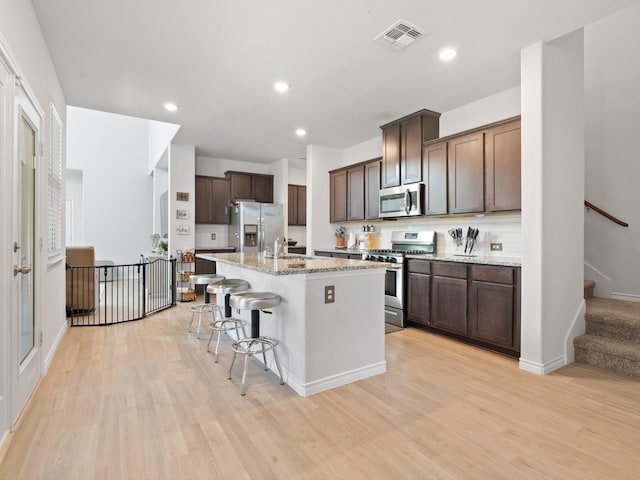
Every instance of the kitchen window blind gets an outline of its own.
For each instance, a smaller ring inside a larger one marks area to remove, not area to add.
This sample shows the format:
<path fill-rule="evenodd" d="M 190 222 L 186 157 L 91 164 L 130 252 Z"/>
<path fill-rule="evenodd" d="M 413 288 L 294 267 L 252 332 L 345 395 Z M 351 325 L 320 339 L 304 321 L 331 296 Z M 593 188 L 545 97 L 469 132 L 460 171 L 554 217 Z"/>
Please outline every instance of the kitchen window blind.
<path fill-rule="evenodd" d="M 63 255 L 63 187 L 62 183 L 63 145 L 63 124 L 53 103 L 50 103 L 49 147 L 48 156 L 48 215 L 47 238 L 47 246 L 48 262 L 53 262 Z"/>

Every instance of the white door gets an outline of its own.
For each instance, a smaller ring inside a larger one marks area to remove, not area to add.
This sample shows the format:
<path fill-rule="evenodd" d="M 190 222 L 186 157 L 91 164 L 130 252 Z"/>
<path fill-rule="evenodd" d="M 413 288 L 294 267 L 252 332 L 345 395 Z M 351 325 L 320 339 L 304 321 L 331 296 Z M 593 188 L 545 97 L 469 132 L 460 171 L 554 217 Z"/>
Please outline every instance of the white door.
<path fill-rule="evenodd" d="M 12 361 L 14 373 L 12 411 L 13 420 L 20 413 L 40 376 L 41 370 L 39 331 L 34 299 L 36 293 L 37 263 L 36 236 L 36 176 L 37 146 L 39 142 L 40 116 L 21 89 L 17 89 L 16 104 L 14 182 L 15 188 L 13 200 L 15 218 L 14 223 L 13 255 L 12 315 L 10 324 L 13 330 L 13 340 L 14 344 Z"/>

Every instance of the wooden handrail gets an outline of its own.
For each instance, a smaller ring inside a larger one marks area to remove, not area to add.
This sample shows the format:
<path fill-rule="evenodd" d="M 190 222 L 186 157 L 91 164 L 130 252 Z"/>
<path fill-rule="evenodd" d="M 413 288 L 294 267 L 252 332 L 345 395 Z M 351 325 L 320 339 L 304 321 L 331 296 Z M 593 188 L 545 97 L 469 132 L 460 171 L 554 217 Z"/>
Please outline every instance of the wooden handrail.
<path fill-rule="evenodd" d="M 588 209 L 592 209 L 603 216 L 615 223 L 624 227 L 628 227 L 629 224 L 617 218 L 589 202 L 585 200 L 584 204 Z"/>

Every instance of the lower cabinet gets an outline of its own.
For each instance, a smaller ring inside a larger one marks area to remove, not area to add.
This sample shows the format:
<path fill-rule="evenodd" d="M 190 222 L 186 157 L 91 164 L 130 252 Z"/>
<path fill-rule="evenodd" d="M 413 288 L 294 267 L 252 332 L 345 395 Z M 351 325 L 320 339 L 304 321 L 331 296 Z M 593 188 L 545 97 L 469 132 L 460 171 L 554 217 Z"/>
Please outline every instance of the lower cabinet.
<path fill-rule="evenodd" d="M 430 318 L 430 291 L 431 285 L 430 262 L 421 260 L 409 259 L 407 263 L 407 302 L 406 315 L 408 320 L 424 325 L 428 325 Z"/>
<path fill-rule="evenodd" d="M 518 292 L 515 271 L 509 268 L 485 266 L 471 266 L 469 321 L 469 335 L 474 338 L 491 344 L 513 350 L 519 350 L 520 346 L 519 311 Z"/>
<path fill-rule="evenodd" d="M 466 338 L 470 341 L 506 353 L 520 353 L 520 311 L 519 268 L 409 259 L 407 263 L 407 293 L 406 314 L 409 321 L 437 330 Z"/>
<path fill-rule="evenodd" d="M 467 332 L 467 281 L 463 279 L 435 276 L 432 277 L 432 299 L 431 304 L 432 312 L 429 324 L 430 326 L 451 332 L 465 335 Z"/>

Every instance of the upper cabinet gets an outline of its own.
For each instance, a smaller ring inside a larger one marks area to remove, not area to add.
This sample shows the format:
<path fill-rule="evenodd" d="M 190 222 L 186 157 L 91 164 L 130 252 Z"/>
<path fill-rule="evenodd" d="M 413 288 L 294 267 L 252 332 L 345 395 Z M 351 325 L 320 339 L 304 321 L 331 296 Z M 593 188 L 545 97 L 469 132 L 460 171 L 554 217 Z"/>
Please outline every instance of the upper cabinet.
<path fill-rule="evenodd" d="M 380 158 L 371 160 L 353 165 L 329 172 L 330 178 L 330 222 L 335 223 L 347 221 L 361 221 L 367 219 L 378 219 L 378 194 L 380 187 Z"/>
<path fill-rule="evenodd" d="M 347 217 L 347 172 L 344 168 L 340 170 L 329 172 L 330 178 L 330 223 L 336 223 L 346 221 Z"/>
<path fill-rule="evenodd" d="M 382 126 L 383 136 L 383 156 L 381 168 L 381 187 L 384 188 L 413 183 L 422 181 L 422 142 L 437 138 L 439 134 L 439 113 L 424 109 L 411 115 Z"/>
<path fill-rule="evenodd" d="M 306 186 L 302 185 L 296 185 L 288 184 L 288 224 L 293 225 L 302 226 L 306 225 Z"/>
<path fill-rule="evenodd" d="M 364 164 L 347 169 L 347 180 L 348 184 L 347 189 L 347 221 L 353 221 L 364 220 L 365 210 L 364 202 L 365 200 L 365 193 Z"/>
<path fill-rule="evenodd" d="M 426 186 L 425 190 L 425 215 L 446 215 L 448 211 L 447 184 L 447 141 L 442 141 L 423 147 L 422 176 L 424 182 Z"/>
<path fill-rule="evenodd" d="M 424 143 L 422 153 L 422 179 L 426 186 L 425 215 L 462 214 L 507 211 L 516 211 L 521 209 L 521 161 L 520 118 L 516 117 Z"/>
<path fill-rule="evenodd" d="M 365 194 L 365 220 L 374 220 L 379 218 L 379 202 L 380 178 L 380 159 L 376 159 L 365 164 L 365 178 L 364 182 Z"/>
<path fill-rule="evenodd" d="M 485 208 L 487 212 L 521 210 L 521 121 L 517 120 L 486 130 L 485 135 L 485 185 L 486 189 L 485 202 Z"/>
<path fill-rule="evenodd" d="M 201 176 L 195 176 L 195 224 L 228 224 L 228 219 L 229 187 L 229 182 L 224 178 Z"/>
<path fill-rule="evenodd" d="M 273 203 L 273 175 L 230 171 L 226 171 L 224 176 L 229 180 L 230 188 L 230 195 L 232 200 L 245 199 L 252 199 L 257 202 L 268 203 Z"/>
<path fill-rule="evenodd" d="M 480 132 L 453 139 L 448 142 L 448 181 L 449 203 L 449 213 L 455 214 L 460 213 L 472 213 L 484 211 L 484 132 Z"/>

